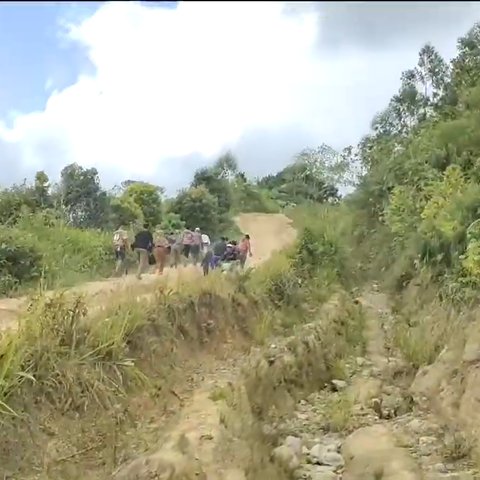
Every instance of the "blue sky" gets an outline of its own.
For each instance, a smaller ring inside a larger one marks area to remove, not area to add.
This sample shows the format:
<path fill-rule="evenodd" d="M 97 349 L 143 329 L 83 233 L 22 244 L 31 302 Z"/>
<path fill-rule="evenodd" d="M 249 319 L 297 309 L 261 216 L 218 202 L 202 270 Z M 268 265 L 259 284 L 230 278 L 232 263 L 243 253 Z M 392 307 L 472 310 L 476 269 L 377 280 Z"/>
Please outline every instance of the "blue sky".
<path fill-rule="evenodd" d="M 51 89 L 56 88 L 60 89 L 74 83 L 79 73 L 89 68 L 87 55 L 76 44 L 62 42 L 59 34 L 61 30 L 59 20 L 91 15 L 99 7 L 100 3 L 1 3 L 0 8 L 0 86 L 0 117 L 5 118 L 11 111 L 28 112 L 43 109 Z M 52 83 L 50 89 L 46 90 L 46 84 L 50 78 Z"/>
<path fill-rule="evenodd" d="M 80 73 L 90 73 L 93 68 L 86 53 L 78 44 L 61 39 L 62 21 L 72 21 L 77 22 L 94 14 L 103 2 L 62 2 L 36 3 L 6 2 L 0 4 L 0 118 L 8 120 L 13 111 L 24 113 L 43 109 L 50 93 L 55 89 L 60 90 L 75 83 Z M 152 7 L 173 8 L 176 2 L 139 2 Z"/>

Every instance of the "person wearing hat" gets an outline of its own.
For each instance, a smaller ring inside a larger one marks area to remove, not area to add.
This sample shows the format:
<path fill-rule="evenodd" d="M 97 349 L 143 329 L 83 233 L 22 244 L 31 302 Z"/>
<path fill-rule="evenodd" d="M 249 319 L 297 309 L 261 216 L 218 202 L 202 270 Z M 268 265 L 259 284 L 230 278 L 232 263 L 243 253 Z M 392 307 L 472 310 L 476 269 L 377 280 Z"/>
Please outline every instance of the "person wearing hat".
<path fill-rule="evenodd" d="M 159 228 L 157 228 L 154 235 L 154 243 L 153 254 L 155 259 L 156 267 L 156 272 L 158 275 L 162 275 L 167 261 L 168 256 L 171 250 L 169 243 L 163 231 Z"/>
<path fill-rule="evenodd" d="M 196 227 L 193 234 L 192 244 L 190 248 L 190 253 L 192 257 L 193 264 L 196 266 L 200 259 L 200 256 L 202 244 L 202 235 L 200 229 L 201 228 Z"/>
<path fill-rule="evenodd" d="M 183 245 L 183 254 L 187 261 L 191 254 L 191 249 L 193 242 L 193 233 L 190 229 L 186 228 L 183 233 L 182 243 Z"/>

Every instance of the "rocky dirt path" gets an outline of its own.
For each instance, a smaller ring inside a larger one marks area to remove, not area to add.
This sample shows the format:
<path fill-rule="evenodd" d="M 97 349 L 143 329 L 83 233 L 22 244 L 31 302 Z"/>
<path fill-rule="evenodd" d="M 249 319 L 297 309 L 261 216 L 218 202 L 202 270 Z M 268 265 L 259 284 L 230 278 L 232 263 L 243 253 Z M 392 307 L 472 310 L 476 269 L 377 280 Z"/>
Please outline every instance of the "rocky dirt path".
<path fill-rule="evenodd" d="M 144 293 L 149 287 L 164 282 L 174 285 L 180 281 L 191 280 L 201 277 L 200 269 L 190 266 L 177 269 L 167 268 L 162 278 L 152 274 L 146 274 L 139 282 L 133 274 L 123 278 L 113 278 L 85 283 L 66 290 L 78 294 L 85 294 L 89 305 L 97 307 L 108 302 L 109 298 L 135 292 Z M 292 243 L 296 235 L 289 218 L 281 214 L 262 214 L 251 213 L 239 215 L 235 220 L 242 231 L 250 234 L 253 253 L 253 257 L 249 259 L 248 264 L 254 266 L 263 262 L 274 252 Z M 24 309 L 28 297 L 0 299 L 0 331 L 16 327 L 18 317 Z"/>
<path fill-rule="evenodd" d="M 234 382 L 238 377 L 241 358 L 234 357 L 214 362 L 213 367 L 203 372 L 204 379 L 193 390 L 180 413 L 170 422 L 171 427 L 163 432 L 157 446 L 152 452 L 139 457 L 123 466 L 112 475 L 115 480 L 145 480 L 153 478 L 163 479 L 188 480 L 200 479 L 209 480 L 246 480 L 245 473 L 240 469 L 232 466 L 227 459 L 219 458 L 217 453 L 221 439 L 221 412 L 219 402 L 215 400 L 214 393 Z M 273 252 L 286 247 L 295 240 L 296 234 L 288 219 L 284 215 L 246 214 L 236 219 L 241 230 L 251 236 L 253 253 L 252 264 L 257 265 L 268 259 Z"/>
<path fill-rule="evenodd" d="M 353 359 L 346 365 L 347 374 L 345 380 L 334 380 L 330 390 L 326 389 L 310 396 L 299 403 L 294 417 L 280 428 L 287 434 L 281 447 L 274 451 L 281 463 L 287 458 L 292 468 L 292 478 L 310 480 L 473 480 L 480 478 L 469 460 L 462 440 L 457 438 L 445 429 L 434 415 L 417 407 L 409 393 L 409 389 L 412 379 L 412 371 L 400 358 L 387 350 L 385 340 L 393 319 L 386 295 L 373 291 L 367 291 L 359 300 L 364 309 L 366 320 L 365 334 L 367 343 L 365 357 Z"/>

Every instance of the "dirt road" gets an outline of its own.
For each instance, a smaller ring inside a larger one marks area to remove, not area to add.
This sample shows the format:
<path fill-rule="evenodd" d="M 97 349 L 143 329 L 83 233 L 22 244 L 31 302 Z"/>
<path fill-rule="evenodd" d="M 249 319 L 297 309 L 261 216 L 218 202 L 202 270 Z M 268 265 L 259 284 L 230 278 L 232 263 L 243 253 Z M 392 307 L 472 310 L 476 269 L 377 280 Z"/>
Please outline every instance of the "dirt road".
<path fill-rule="evenodd" d="M 239 215 L 235 220 L 242 231 L 250 234 L 253 256 L 249 261 L 249 265 L 256 265 L 268 259 L 272 253 L 285 247 L 294 241 L 296 233 L 292 226 L 289 218 L 281 214 L 262 214 L 250 213 Z M 85 294 L 92 304 L 99 306 L 110 296 L 134 288 L 138 288 L 140 282 L 133 274 L 125 278 L 112 278 L 100 281 L 89 282 L 72 288 L 67 291 Z M 26 297 L 0 299 L 0 331 L 15 327 L 17 318 L 21 314 L 26 302 Z M 146 275 L 141 279 L 142 284 L 152 284 L 163 281 L 175 283 L 180 278 L 187 278 L 200 276 L 200 268 L 187 267 L 176 270 L 168 268 L 162 277 L 151 274 Z"/>
<path fill-rule="evenodd" d="M 222 430 L 220 404 L 212 398 L 212 392 L 234 382 L 238 374 L 238 359 L 233 355 L 229 359 L 213 362 L 213 366 L 204 370 L 202 382 L 195 388 L 186 404 L 159 443 L 157 451 L 154 447 L 151 452 L 121 466 L 113 476 L 113 480 L 128 480 L 154 478 L 221 480 L 245 480 L 246 476 L 243 470 L 231 464 L 231 459 L 218 455 L 218 449 L 222 441 L 221 432 Z M 257 265 L 268 259 L 273 253 L 291 244 L 295 239 L 296 233 L 289 219 L 283 215 L 253 214 L 243 214 L 236 219 L 239 228 L 250 235 L 253 257 L 249 259 L 250 265 Z M 189 447 L 183 451 L 178 446 L 181 437 L 186 437 Z"/>

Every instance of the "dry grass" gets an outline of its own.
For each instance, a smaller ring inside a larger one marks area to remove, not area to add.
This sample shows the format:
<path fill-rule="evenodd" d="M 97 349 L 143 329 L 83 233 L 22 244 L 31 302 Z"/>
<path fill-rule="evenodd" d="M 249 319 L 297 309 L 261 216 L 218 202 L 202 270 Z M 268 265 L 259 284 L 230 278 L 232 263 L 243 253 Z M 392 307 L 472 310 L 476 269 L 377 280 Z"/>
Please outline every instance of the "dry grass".
<path fill-rule="evenodd" d="M 447 428 L 442 439 L 442 448 L 441 452 L 442 459 L 448 462 L 454 462 L 468 458 L 472 455 L 475 443 L 469 435 L 457 428 L 451 427 Z"/>
<path fill-rule="evenodd" d="M 462 331 L 462 317 L 453 308 L 444 306 L 437 302 L 432 302 L 413 311 L 409 304 L 406 309 L 400 311 L 395 320 L 392 331 L 390 340 L 393 346 L 398 349 L 409 364 L 416 369 L 434 362 L 438 355 L 446 345 Z"/>
<path fill-rule="evenodd" d="M 325 425 L 330 431 L 337 432 L 343 432 L 351 429 L 354 424 L 353 408 L 354 404 L 353 399 L 345 392 L 333 394 L 329 397 L 324 409 L 323 414 L 325 421 Z"/>

